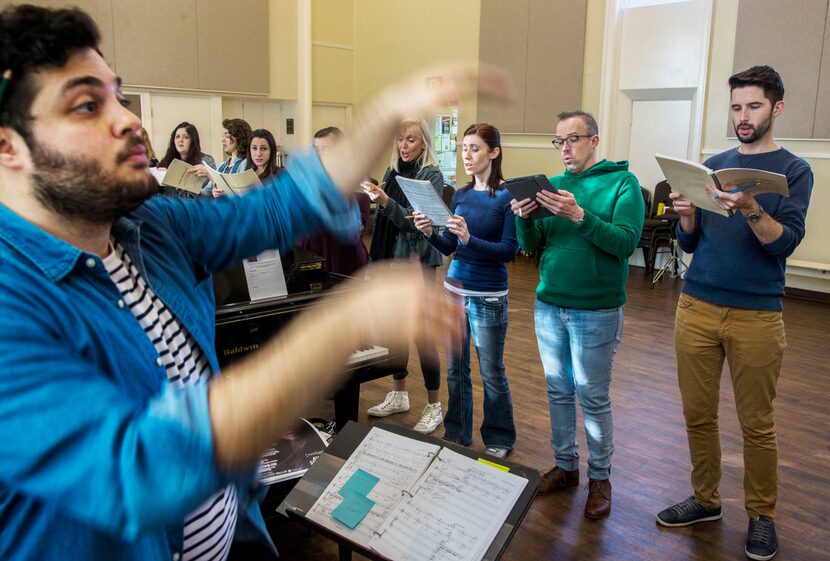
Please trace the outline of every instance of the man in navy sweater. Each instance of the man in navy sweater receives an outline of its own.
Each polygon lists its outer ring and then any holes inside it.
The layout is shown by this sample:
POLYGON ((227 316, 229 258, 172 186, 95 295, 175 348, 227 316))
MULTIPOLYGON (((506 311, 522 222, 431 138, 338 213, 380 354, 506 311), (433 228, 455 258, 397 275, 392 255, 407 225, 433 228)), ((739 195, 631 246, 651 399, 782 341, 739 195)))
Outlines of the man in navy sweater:
POLYGON ((710 184, 706 188, 719 205, 735 212, 729 218, 697 208, 678 193, 672 193, 673 207, 681 215, 677 232, 681 249, 695 253, 677 309, 675 335, 678 376, 690 449, 694 495, 656 515, 658 524, 673 527, 720 519, 722 514, 719 489, 721 456, 718 428, 718 404, 720 380, 724 358, 728 361, 744 443, 744 475, 745 509, 750 519, 745 548, 746 557, 757 560, 772 559, 778 546, 773 519, 777 494, 777 447, 772 408, 783 354, 786 344, 782 314, 786 261, 804 237, 806 213, 814 179, 809 164, 775 143, 773 122, 784 111, 784 86, 778 73, 769 66, 756 66, 730 77, 731 117, 740 146, 709 158, 704 165, 716 170, 727 168, 756 168, 786 175, 790 197, 767 193, 753 196, 743 192, 727 193, 710 184))

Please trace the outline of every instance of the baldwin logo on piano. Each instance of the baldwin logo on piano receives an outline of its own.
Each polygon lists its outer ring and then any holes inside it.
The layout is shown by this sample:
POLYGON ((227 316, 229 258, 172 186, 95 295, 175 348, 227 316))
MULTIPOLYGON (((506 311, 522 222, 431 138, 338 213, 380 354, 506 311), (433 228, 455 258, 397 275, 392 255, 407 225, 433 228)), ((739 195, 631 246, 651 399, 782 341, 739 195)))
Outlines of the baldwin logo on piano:
POLYGON ((259 348, 259 344, 254 344, 250 345, 242 345, 232 348, 223 349, 223 356, 226 357, 232 356, 243 353, 249 352, 255 350, 259 348))

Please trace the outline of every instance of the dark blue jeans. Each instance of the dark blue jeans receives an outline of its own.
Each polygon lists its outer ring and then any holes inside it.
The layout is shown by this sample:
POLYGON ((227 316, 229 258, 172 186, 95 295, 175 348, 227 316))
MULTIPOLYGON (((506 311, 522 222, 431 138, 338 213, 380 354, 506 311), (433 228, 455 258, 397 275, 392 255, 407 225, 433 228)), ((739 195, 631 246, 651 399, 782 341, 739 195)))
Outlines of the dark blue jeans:
POLYGON ((497 297, 483 297, 465 296, 464 301, 466 313, 466 332, 459 354, 452 349, 448 354, 448 407, 444 421, 445 430, 444 439, 465 445, 472 441, 473 398, 470 365, 470 340, 472 335, 479 361, 484 393, 484 416, 480 431, 485 446, 490 447, 512 449, 516 436, 511 398, 503 360, 504 345, 508 323, 507 307, 508 303, 507 296, 497 297))

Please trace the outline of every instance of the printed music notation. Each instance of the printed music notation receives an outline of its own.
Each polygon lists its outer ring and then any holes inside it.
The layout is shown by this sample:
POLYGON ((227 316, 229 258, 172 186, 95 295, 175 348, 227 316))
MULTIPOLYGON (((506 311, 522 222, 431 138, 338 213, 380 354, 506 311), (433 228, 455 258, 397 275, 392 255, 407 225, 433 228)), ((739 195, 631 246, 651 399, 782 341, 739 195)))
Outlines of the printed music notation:
POLYGON ((391 510, 402 500, 401 490, 411 488, 427 468, 440 447, 374 428, 355 450, 306 515, 310 519, 358 543, 367 545, 383 523, 391 510), (350 529, 333 518, 331 514, 344 498, 338 492, 359 468, 379 478, 379 482, 367 496, 377 503, 356 528, 350 529))
POLYGON ((309 511, 307 517, 327 528, 390 559, 412 561, 477 560, 483 557, 527 484, 526 478, 498 470, 448 449, 409 438, 375 427, 357 448, 309 511), (379 481, 366 497, 377 503, 353 530, 338 521, 330 514, 344 499, 338 492, 359 468, 377 477, 379 481))
POLYGON ((525 478, 500 471, 444 447, 413 489, 411 497, 406 497, 389 516, 387 521, 369 545, 372 549, 389 558, 402 561, 477 560, 483 557, 527 483, 525 478))

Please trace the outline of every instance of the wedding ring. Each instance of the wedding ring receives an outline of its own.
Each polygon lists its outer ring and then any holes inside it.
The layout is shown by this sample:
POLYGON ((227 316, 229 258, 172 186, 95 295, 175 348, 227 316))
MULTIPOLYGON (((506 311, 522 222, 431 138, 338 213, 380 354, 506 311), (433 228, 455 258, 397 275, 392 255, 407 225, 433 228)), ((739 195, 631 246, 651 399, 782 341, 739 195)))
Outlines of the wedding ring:
POLYGON ((519 217, 522 217, 522 209, 520 208, 518 212, 519 217))

